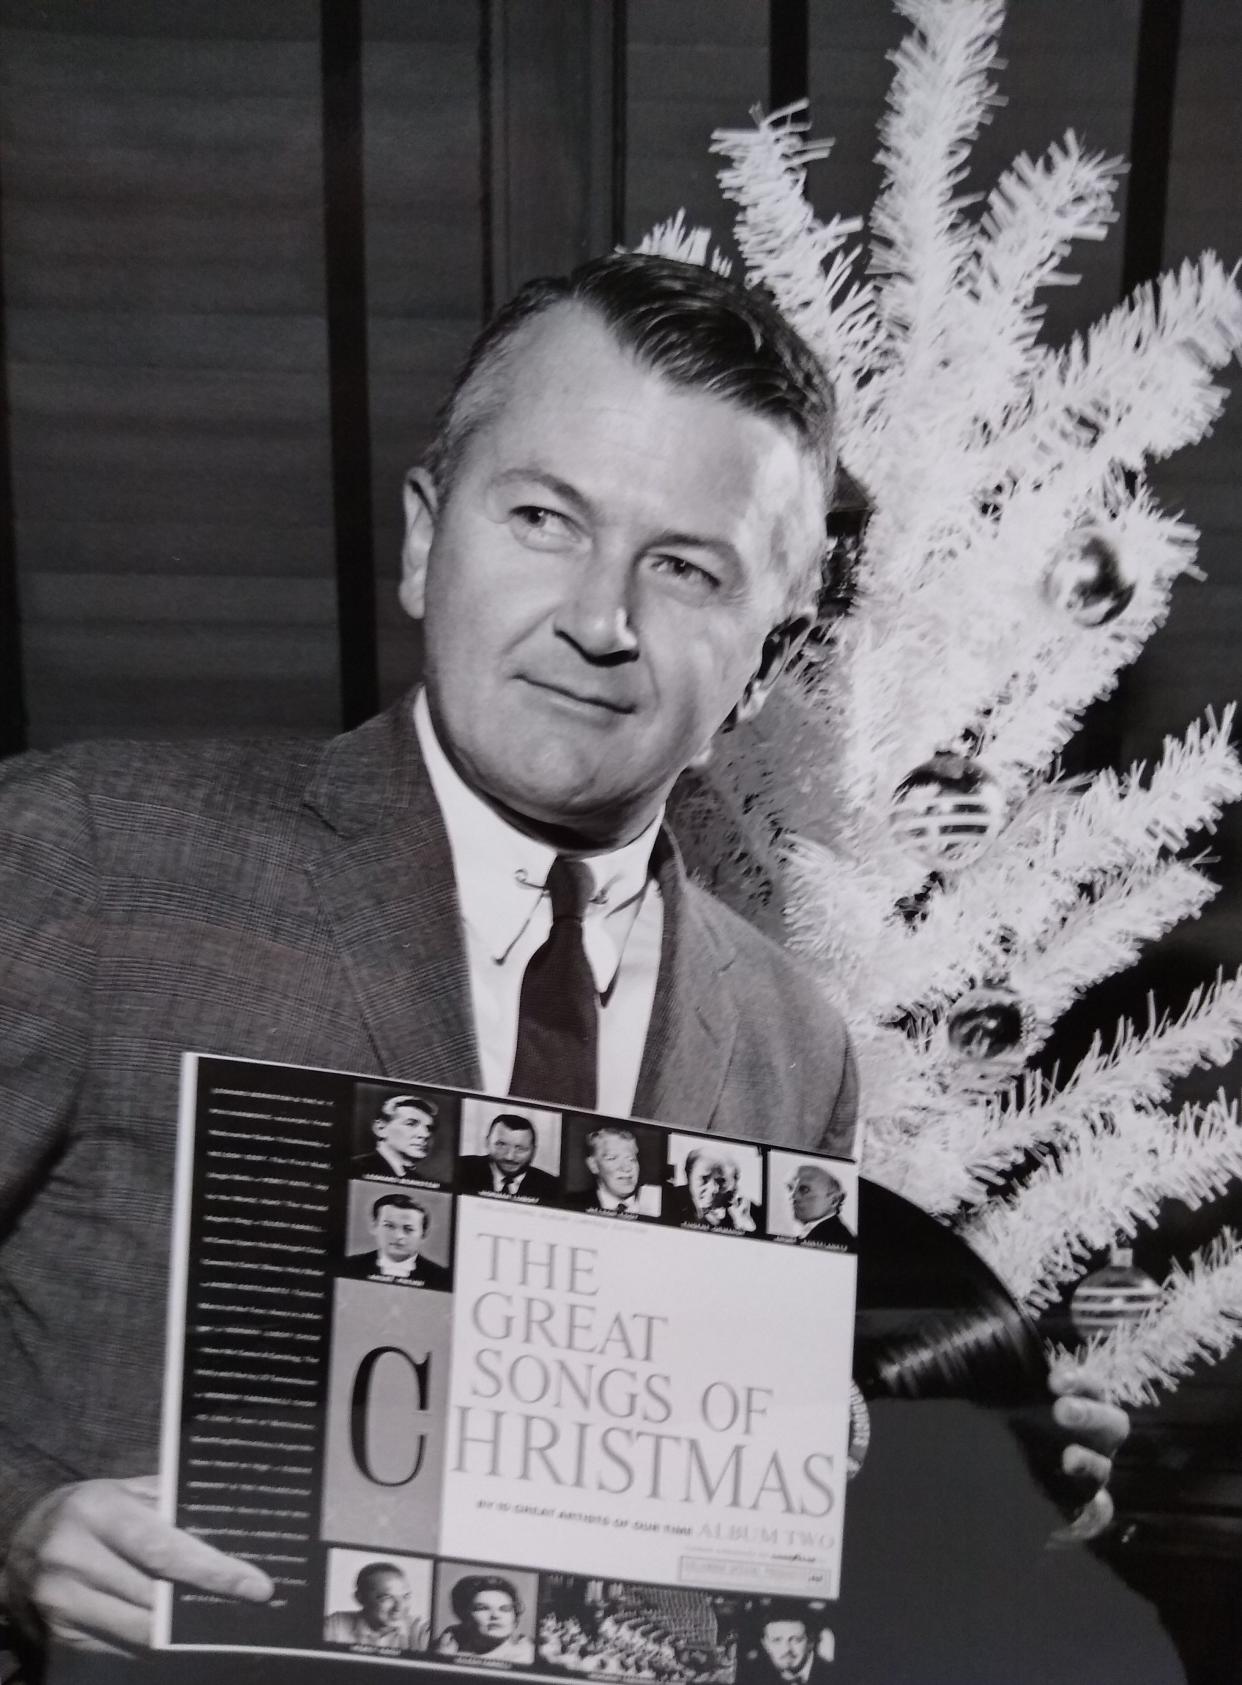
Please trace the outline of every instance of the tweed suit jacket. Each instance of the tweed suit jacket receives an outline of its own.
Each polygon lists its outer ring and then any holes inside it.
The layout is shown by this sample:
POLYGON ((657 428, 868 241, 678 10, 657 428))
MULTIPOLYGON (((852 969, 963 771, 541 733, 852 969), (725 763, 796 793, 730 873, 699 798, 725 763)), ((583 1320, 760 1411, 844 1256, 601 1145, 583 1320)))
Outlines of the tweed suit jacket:
MULTIPOLYGON (((89 744, 0 765, 0 1557, 12 1526, 43 1493, 67 1480, 153 1472, 156 1460, 179 1057, 187 1049, 478 1088, 479 1071, 450 850, 405 702, 332 742, 89 744)), ((654 859, 665 907, 662 959, 634 1110, 672 1123, 805 1147, 850 1150, 855 1106, 854 1068, 843 1029, 810 980, 771 943, 686 880, 674 844, 662 837, 654 859)))

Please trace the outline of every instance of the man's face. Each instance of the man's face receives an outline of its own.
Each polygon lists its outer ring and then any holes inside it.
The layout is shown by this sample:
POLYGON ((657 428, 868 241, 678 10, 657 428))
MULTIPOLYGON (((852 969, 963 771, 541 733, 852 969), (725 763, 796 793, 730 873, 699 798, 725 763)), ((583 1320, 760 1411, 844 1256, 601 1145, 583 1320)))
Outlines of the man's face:
POLYGON ((796 1221, 803 1224, 835 1216, 840 1211, 844 1197, 843 1191, 833 1178, 817 1167, 804 1166, 799 1168, 788 1185, 793 1213, 796 1221))
POLYGON ((517 1613, 512 1600, 505 1591, 492 1589, 478 1592, 470 1604, 470 1622, 482 1636, 496 1643, 501 1642, 515 1631, 517 1620, 517 1613))
POLYGON ((738 1168, 731 1161, 701 1155, 687 1171, 687 1181, 694 1206, 701 1213, 726 1207, 732 1202, 738 1184, 738 1168))
POLYGON ((435 1123, 427 1114, 412 1108, 402 1108, 377 1126, 376 1134, 403 1159, 420 1160, 427 1156, 434 1136, 435 1123))
POLYGON ((600 1187, 617 1199, 628 1199, 634 1192, 639 1182, 639 1157, 636 1142, 623 1138, 604 1136, 586 1162, 600 1187))
POLYGON ((394 1571, 368 1576, 359 1591, 359 1601, 364 1617, 370 1626, 381 1630, 393 1628, 404 1623, 408 1615, 409 1587, 403 1575, 394 1571))
POLYGON ((493 1124, 488 1137, 488 1154, 503 1176, 514 1176, 526 1169, 534 1155, 535 1143, 533 1131, 498 1122, 493 1124))
POLYGON ((425 620, 427 694, 436 727, 448 753, 469 784, 534 831, 609 846, 632 838, 652 819, 679 773, 703 752, 738 703, 743 716, 758 707, 787 652, 794 629, 787 621, 784 561, 801 568, 822 529, 822 490, 817 469, 780 426, 712 394, 678 389, 637 363, 589 311, 564 305, 535 320, 514 344, 501 409, 467 442, 452 490, 440 507, 424 478, 424 502, 410 496, 403 602, 425 620))
POLYGON ((380 1256, 393 1263, 404 1262, 416 1254, 423 1234, 424 1220, 421 1212, 389 1205, 381 1208, 372 1223, 372 1231, 380 1256))
POLYGON ((778 1672, 790 1677, 794 1676, 804 1664, 809 1651, 810 1643, 804 1623, 796 1621, 771 1621, 765 1626, 762 1637, 763 1647, 778 1672))

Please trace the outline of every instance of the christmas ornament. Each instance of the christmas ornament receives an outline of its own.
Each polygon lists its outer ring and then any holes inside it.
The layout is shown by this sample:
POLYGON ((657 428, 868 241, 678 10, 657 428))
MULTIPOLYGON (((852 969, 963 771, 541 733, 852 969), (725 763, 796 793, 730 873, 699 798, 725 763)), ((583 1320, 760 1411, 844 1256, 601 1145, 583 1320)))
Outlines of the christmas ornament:
POLYGON ((1160 1297, 1160 1289, 1156 1282, 1134 1265, 1132 1249, 1128 1247, 1112 1247, 1108 1264, 1086 1276, 1075 1289, 1071 1298, 1070 1316, 1076 1330, 1084 1338, 1093 1334, 1110 1332, 1120 1325, 1135 1323, 1154 1307, 1160 1297))
POLYGON ((940 751, 909 773, 893 793, 891 827, 900 844, 916 859, 931 867, 960 866, 974 861, 998 833, 1004 820, 1004 800, 996 780, 976 761, 958 752, 940 751))
POLYGON ((981 1063, 1009 1057, 1022 1057, 1031 1028, 1030 1014, 1016 994, 1004 985, 992 984, 970 991, 956 1002, 946 1017, 946 1031, 949 1047, 962 1058, 981 1063))
POLYGON ((1098 532, 1088 531, 1074 535, 1054 557, 1043 577, 1041 589, 1046 601, 1082 627, 1100 626, 1114 619, 1128 607, 1134 595, 1135 583, 1125 575, 1118 551, 1112 543, 1098 532))
POLYGON ((853 1479, 861 1469, 870 1446, 871 1430, 869 1413, 865 1398, 856 1381, 850 1381, 850 1415, 847 1454, 847 1479, 853 1479))

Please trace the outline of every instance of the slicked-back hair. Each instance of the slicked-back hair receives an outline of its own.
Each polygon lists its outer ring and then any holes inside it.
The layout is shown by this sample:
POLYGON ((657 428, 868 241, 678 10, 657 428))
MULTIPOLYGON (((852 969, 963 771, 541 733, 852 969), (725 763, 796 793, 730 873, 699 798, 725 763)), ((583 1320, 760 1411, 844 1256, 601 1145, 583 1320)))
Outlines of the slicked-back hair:
POLYGON ((373 1223, 378 1221, 381 1210, 387 1207, 416 1212, 422 1217, 422 1235, 426 1235, 430 1222, 430 1216, 426 1206, 407 1195, 399 1193, 388 1193, 378 1198, 373 1204, 371 1214, 373 1223))
POLYGON ((718 396, 786 428, 818 466, 823 482, 826 519, 836 475, 835 408, 830 381, 814 353, 768 300, 700 265, 633 253, 617 253, 585 263, 566 276, 531 279, 486 325, 471 348, 438 419, 436 435, 425 461, 442 500, 449 496, 468 441, 504 404, 509 362, 526 326, 558 305, 574 304, 592 312, 637 360, 675 386, 718 396))

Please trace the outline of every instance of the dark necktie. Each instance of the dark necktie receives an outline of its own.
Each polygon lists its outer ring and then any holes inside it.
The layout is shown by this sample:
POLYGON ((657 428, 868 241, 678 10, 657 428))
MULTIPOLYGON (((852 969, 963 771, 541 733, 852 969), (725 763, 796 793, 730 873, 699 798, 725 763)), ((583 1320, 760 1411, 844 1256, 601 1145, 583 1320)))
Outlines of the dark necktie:
POLYGON ((590 869, 582 862, 558 855, 551 868, 546 884, 552 902, 552 926, 547 939, 528 961, 521 988, 516 1049, 509 1091, 513 1095, 588 1110, 595 1109, 597 1088, 598 1004, 595 984, 583 943, 582 919, 592 888, 590 869))

